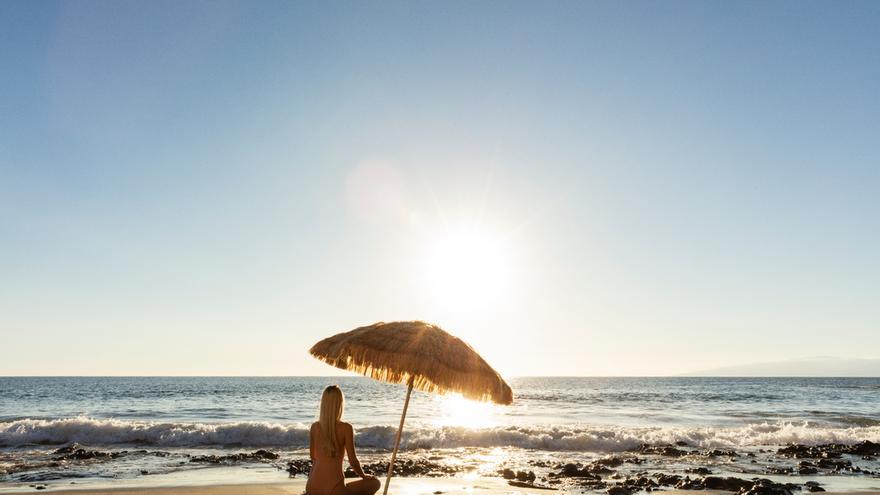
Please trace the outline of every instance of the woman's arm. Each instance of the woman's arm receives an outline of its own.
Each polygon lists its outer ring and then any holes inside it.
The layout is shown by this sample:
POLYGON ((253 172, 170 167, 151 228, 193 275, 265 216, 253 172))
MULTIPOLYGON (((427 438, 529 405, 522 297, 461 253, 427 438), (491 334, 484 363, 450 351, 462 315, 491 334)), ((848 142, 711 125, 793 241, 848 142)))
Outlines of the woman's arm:
POLYGON ((315 459, 315 432, 317 423, 313 423, 310 430, 309 439, 309 445, 310 457, 313 462, 315 459))
POLYGON ((369 478, 363 471, 360 463, 356 455, 354 443, 354 439, 353 428, 350 424, 346 424, 345 433, 346 436, 345 441, 345 446, 350 466, 355 473, 362 478, 369 478))

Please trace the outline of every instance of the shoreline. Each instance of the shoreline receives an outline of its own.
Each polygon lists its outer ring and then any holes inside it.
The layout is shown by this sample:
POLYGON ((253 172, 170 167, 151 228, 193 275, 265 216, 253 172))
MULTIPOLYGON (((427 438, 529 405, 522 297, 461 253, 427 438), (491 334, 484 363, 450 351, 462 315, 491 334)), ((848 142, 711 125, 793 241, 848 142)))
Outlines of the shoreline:
MULTIPOLYGON (((138 478, 108 479, 92 479, 69 482, 59 480, 42 483, 0 483, 0 494, 47 493, 60 493, 74 495, 209 495, 303 495, 307 478, 301 476, 291 477, 286 473, 268 465, 249 466, 224 466, 154 475, 138 478)), ((623 495, 622 484, 610 484, 592 488, 579 482, 549 486, 543 483, 531 485, 513 479, 471 474, 444 477, 428 476, 406 476, 393 478, 389 493, 393 495, 544 495, 555 492, 566 495, 576 495, 593 493, 623 495)), ((700 488, 684 488, 673 486, 656 486, 652 489, 638 488, 638 484, 628 485, 627 495, 638 495, 653 491, 679 495, 731 495, 744 491, 707 483, 700 488)), ((830 494, 865 495, 880 495, 880 478, 861 479, 859 484, 838 483, 826 492, 830 494)), ((776 495, 786 492, 779 487, 768 487, 767 494, 776 495)), ((788 493, 798 495, 811 493, 806 489, 792 489, 788 493)), ((784 477, 769 476, 775 480, 783 481, 784 477)), ((380 476, 383 484, 386 477, 380 476)))
MULTIPOLYGON (((865 440, 857 444, 793 445, 775 449, 740 450, 702 449, 680 442, 676 445, 643 446, 632 453, 574 455, 546 452, 482 450, 476 451, 429 451, 402 457, 395 467, 395 479, 390 490, 402 495, 439 495, 434 492, 470 495, 476 490, 491 493, 544 493, 557 490, 568 494, 602 493, 629 495, 653 491, 745 493, 752 495, 786 495, 815 492, 842 493, 880 493, 880 471, 875 468, 880 452, 880 445, 865 440)), ((186 456, 184 462, 167 452, 89 450, 75 443, 53 451, 47 464, 32 479, 4 480, 0 485, 0 494, 42 491, 81 493, 132 491, 142 493, 177 488, 271 485, 298 488, 294 495, 302 494, 310 464, 305 458, 284 456, 267 450, 186 456), (144 462, 149 459, 168 464, 174 470, 162 472, 146 469, 144 462), (105 466, 107 461, 122 463, 113 471, 95 472, 96 466, 105 466)), ((387 464, 386 456, 369 454, 362 457, 364 470, 383 479, 387 464)))
MULTIPOLYGON (((9 494, 40 493, 54 493, 72 495, 302 495, 305 485, 305 480, 291 480, 220 484, 186 484, 167 486, 106 486, 112 483, 89 487, 71 488, 55 488, 37 489, 27 486, 0 491, 9 494)), ((393 495, 538 495, 547 491, 511 486, 496 479, 481 477, 471 479, 457 478, 408 478, 394 479, 389 494, 393 495)), ((880 495, 880 489, 867 491, 844 491, 826 492, 830 495, 880 495)), ((695 490, 668 489, 660 491, 668 495, 695 495, 695 490)), ((737 492, 718 490, 701 490, 697 492, 706 495, 726 495, 737 492)), ((553 490, 564 493, 573 493, 567 490, 553 490)))

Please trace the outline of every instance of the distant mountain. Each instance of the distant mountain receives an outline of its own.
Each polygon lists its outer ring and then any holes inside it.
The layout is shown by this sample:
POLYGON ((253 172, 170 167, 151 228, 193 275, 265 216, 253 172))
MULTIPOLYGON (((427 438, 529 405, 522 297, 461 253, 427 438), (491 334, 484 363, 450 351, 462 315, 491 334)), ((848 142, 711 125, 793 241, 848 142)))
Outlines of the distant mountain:
POLYGON ((834 377, 880 377, 880 359, 859 359, 828 357, 809 357, 805 358, 771 362, 766 362, 722 367, 686 373, 682 376, 722 376, 726 377, 739 376, 755 376, 834 377))

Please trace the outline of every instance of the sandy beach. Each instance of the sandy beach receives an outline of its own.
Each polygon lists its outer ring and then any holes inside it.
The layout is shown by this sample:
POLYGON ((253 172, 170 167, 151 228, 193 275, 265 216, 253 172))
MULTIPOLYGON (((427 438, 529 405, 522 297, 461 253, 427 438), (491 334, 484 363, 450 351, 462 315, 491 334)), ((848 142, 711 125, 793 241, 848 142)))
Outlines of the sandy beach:
MULTIPOLYGON (((301 480, 282 483, 265 483, 197 486, 158 487, 82 489, 51 490, 51 493, 83 495, 301 495, 306 484, 301 480)), ((493 479, 478 478, 473 480, 451 479, 431 479, 412 478, 395 480, 389 493, 396 495, 523 495, 547 492, 541 490, 519 489, 493 479)), ((829 492, 851 495, 880 495, 880 490, 867 492, 829 492)), ((676 490, 663 491, 668 495, 693 495, 694 491, 676 490)), ((718 495, 732 493, 727 491, 709 490, 698 492, 707 495, 718 495)), ((20 491, 8 492, 4 493, 39 493, 45 491, 37 491, 29 487, 23 487, 20 491)))
MULTIPOLYGON (((144 478, 91 481, 69 485, 32 483, 0 484, 0 494, 43 493, 56 493, 78 495, 106 494, 115 495, 300 495, 304 492, 306 481, 305 477, 288 478, 283 474, 265 468, 247 469, 232 467, 213 468, 144 478)), ((590 493, 588 488, 569 485, 550 490, 511 485, 503 478, 467 475, 448 477, 426 477, 420 476, 394 478, 388 493, 394 495, 545 495, 549 493, 575 494, 590 493)), ((729 495, 737 492, 726 490, 684 490, 672 488, 655 490, 671 495, 729 495)), ((865 489, 865 485, 847 487, 827 493, 845 493, 849 495, 880 495, 880 482, 876 488, 865 489)), ((810 493, 795 489, 794 493, 810 493)))
MULTIPOLYGON (((169 477, 148 482, 129 480, 118 480, 81 485, 75 488, 59 488, 55 485, 37 491, 38 484, 0 485, 0 493, 67 493, 79 495, 100 494, 129 495, 143 494, 162 495, 299 495, 304 492, 306 480, 302 478, 269 482, 254 481, 245 483, 231 481, 234 476, 242 480, 241 470, 214 470, 203 475, 189 476, 185 478, 169 477)), ((389 493, 395 495, 467 495, 483 494, 487 495, 504 494, 546 493, 546 490, 524 490, 512 487, 502 480, 482 477, 470 478, 430 478, 416 477, 393 479, 389 493)))
MULTIPOLYGON (((51 491, 54 493, 65 493, 82 495, 99 494, 132 495, 141 495, 145 494, 158 495, 233 495, 237 494, 252 495, 299 495, 302 490, 301 486, 290 484, 253 484, 251 485, 233 485, 149 488, 78 490, 79 489, 51 491)), ((26 491, 10 493, 29 493, 36 492, 32 487, 26 491)))

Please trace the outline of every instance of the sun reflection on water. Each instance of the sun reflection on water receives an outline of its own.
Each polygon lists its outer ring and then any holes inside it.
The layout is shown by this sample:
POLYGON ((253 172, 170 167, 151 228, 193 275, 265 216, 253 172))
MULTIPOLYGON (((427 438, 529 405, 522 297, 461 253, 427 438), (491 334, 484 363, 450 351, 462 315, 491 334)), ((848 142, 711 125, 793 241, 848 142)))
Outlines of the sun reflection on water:
POLYGON ((437 405, 438 415, 433 422, 436 427, 455 426, 477 429, 490 427, 498 425, 496 406, 490 403, 479 402, 466 399, 458 394, 454 394, 434 398, 437 405))

